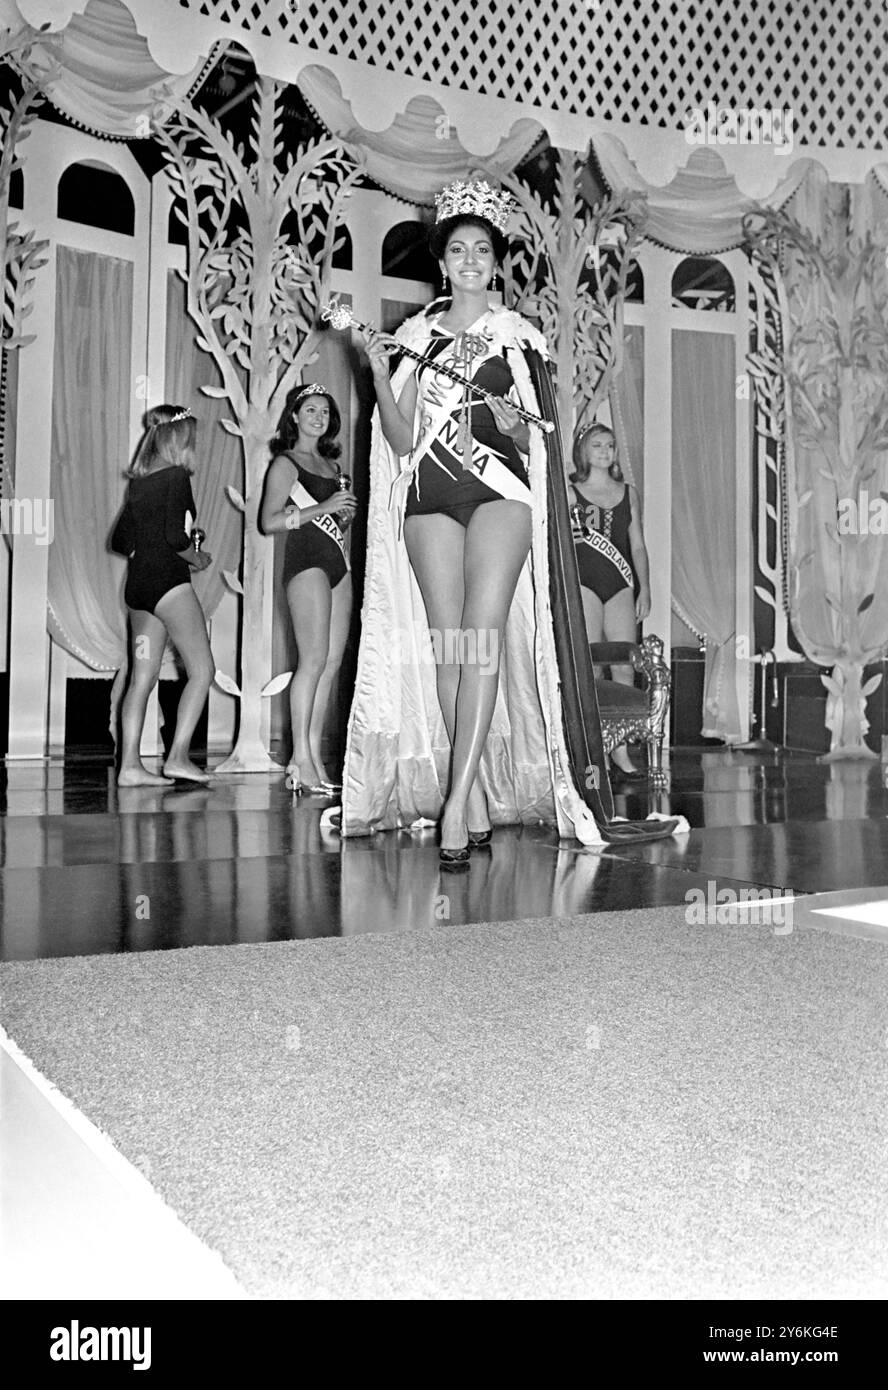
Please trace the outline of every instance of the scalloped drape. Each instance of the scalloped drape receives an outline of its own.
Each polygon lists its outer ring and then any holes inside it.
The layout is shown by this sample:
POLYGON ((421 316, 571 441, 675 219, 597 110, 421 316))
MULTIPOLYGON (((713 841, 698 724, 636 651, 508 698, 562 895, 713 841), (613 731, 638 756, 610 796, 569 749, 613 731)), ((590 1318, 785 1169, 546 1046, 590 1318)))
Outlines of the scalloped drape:
MULTIPOLYGON (((646 237, 668 249, 687 254, 716 254, 740 246, 744 239, 742 218, 760 205, 778 209, 788 202, 816 165, 814 159, 796 159, 787 170, 786 175, 766 197, 756 202, 741 191, 716 151, 708 148, 689 149, 689 158, 685 167, 678 171, 669 184, 661 187, 650 184, 639 172, 616 137, 598 132, 591 136, 591 152, 607 187, 614 193, 643 193, 647 201, 646 237)), ((585 184, 591 198, 592 179, 587 173, 585 184)))
MULTIPOLYGON (((366 132, 356 125, 349 102, 343 97, 336 77, 318 64, 304 68, 297 79, 297 86, 319 120, 330 133, 357 145, 364 155, 370 177, 385 190, 410 203, 432 206, 435 194, 451 180, 464 176, 477 160, 462 147, 441 106, 434 99, 415 95, 384 132, 366 132)), ((544 133, 541 124, 529 118, 517 118, 510 133, 484 162, 509 173, 523 160, 544 133)))
MULTIPOLYGON (((132 14, 120 0, 90 0, 83 14, 73 16, 63 30, 44 43, 37 43, 32 47, 27 71, 38 79, 47 79, 46 94, 52 105, 76 125, 96 135, 121 139, 143 138, 149 134, 146 118, 155 106, 157 88, 168 87, 172 95, 185 95, 198 86, 208 64, 205 58, 184 76, 171 76, 153 61, 145 38, 139 34, 132 14)), ((20 62, 13 60, 20 71, 24 69, 20 62)))

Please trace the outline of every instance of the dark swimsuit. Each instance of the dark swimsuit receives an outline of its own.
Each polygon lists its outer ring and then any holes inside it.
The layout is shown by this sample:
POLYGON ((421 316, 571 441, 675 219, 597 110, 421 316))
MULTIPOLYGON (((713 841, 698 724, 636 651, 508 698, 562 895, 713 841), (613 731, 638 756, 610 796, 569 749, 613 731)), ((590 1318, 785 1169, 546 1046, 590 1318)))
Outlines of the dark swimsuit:
MULTIPOLYGON (((589 502, 577 493, 583 513, 583 524, 605 536, 609 540, 627 563, 635 581, 635 574, 629 540, 629 529, 631 521, 631 507, 628 485, 624 485, 623 496, 614 508, 605 508, 589 502)), ((604 604, 624 589, 632 587, 613 563, 587 543, 576 541, 576 552, 581 585, 592 590, 604 604)))
MULTIPOLYGON (((420 462, 409 488, 404 517, 433 514, 447 514, 465 528, 476 509, 485 502, 501 500, 501 495, 472 472, 464 470, 461 460, 438 437, 420 462)), ((472 437, 492 453, 527 487, 529 505, 530 493, 526 463, 511 438, 500 433, 488 405, 474 397, 470 414, 472 437)), ((497 356, 487 359, 470 378, 484 389, 500 396, 506 396, 514 383, 511 370, 504 357, 497 356)), ((450 349, 455 336, 435 327, 426 356, 433 358, 450 349)), ((458 422, 460 413, 457 408, 450 417, 458 422)), ((417 375, 431 369, 419 366, 417 375)))
MULTIPOLYGON (((294 576, 311 569, 321 569, 326 575, 332 590, 349 573, 342 546, 342 533, 333 514, 326 514, 301 525, 297 530, 288 532, 284 559, 283 582, 285 588, 294 576)), ((289 453, 286 458, 296 467, 299 482, 316 502, 324 502, 340 490, 338 477, 329 478, 311 472, 299 466, 289 453)))
POLYGON ((191 582, 191 567, 179 552, 188 549, 192 543, 184 528, 186 511, 197 517, 189 474, 181 467, 174 465, 130 479, 125 505, 111 538, 111 546, 114 551, 130 558, 124 596, 128 608, 154 613, 158 602, 172 589, 191 582))

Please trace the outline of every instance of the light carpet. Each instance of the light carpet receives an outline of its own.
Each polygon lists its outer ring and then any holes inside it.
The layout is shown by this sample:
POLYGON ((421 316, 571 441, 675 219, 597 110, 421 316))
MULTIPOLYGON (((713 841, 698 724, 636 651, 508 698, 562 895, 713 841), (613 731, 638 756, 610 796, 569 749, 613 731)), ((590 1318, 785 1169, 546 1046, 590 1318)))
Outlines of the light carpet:
POLYGON ((220 1254, 249 1294, 281 1298, 869 1298, 886 1294, 886 946, 799 928, 785 935, 766 925, 688 926, 680 908, 463 927, 440 926, 435 932, 11 963, 2 967, 4 1027, 32 1062, 134 1162, 191 1229, 220 1254))

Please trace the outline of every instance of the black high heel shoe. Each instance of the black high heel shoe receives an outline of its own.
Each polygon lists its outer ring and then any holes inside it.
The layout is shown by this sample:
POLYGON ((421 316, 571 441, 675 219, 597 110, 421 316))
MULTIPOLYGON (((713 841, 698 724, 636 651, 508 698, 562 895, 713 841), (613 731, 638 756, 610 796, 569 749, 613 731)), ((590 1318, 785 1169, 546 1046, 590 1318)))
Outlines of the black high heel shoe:
POLYGON ((492 834, 492 829, 488 828, 486 831, 468 832, 468 846, 470 850, 473 849, 485 848, 491 844, 492 834))
POLYGON ((462 848, 453 850, 443 847, 439 847, 439 863, 442 868, 450 870, 469 868, 471 851, 469 845, 462 848))
POLYGON ((470 853, 470 845, 471 835, 468 842, 464 847, 457 849, 449 849, 440 845, 441 833, 441 825, 439 820, 437 831, 437 837, 439 848, 439 863, 442 868, 451 870, 469 867, 470 853))
POLYGON ((443 874, 458 874, 467 873, 471 867, 471 849, 467 846, 457 850, 450 850, 443 847, 439 848, 439 872, 443 874))

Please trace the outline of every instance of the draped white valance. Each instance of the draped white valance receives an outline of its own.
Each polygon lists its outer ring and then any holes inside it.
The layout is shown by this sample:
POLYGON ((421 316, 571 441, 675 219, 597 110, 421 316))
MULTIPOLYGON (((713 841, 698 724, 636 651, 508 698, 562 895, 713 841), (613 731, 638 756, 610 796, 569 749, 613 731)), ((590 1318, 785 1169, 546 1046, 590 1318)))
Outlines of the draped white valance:
MULTIPOLYGON (((52 104, 75 124, 98 135, 126 139, 148 135, 147 117, 154 111, 159 87, 166 87, 173 96, 187 94, 198 86, 208 67, 209 55, 183 76, 172 75, 158 67, 123 0, 88 0, 82 14, 74 14, 63 29, 32 45, 27 60, 27 72, 46 83, 44 89, 52 104)), ((320 121, 330 132, 359 145, 365 155, 371 179, 396 196, 412 203, 431 204, 434 194, 451 179, 463 175, 472 161, 440 104, 430 97, 414 96, 385 132, 366 132, 359 126, 334 74, 314 64, 301 70, 297 84, 320 121)), ((487 161, 510 172, 526 155, 543 133, 539 122, 520 117, 487 161)), ((17 0, 0 0, 0 20, 14 33, 26 29, 17 0)))
MULTIPOLYGON (((329 132, 359 146, 365 157, 369 176, 384 189, 407 202, 432 205, 435 193, 456 177, 464 177, 473 160, 462 145, 441 106, 433 98, 414 96, 385 132, 363 131, 355 121, 350 104, 342 95, 336 76, 317 64, 302 70, 296 84, 310 107, 329 132)), ((524 117, 515 122, 510 133, 484 162, 509 173, 521 162, 544 133, 539 123, 524 117)))
MULTIPOLYGON (((668 185, 661 187, 648 183, 630 159, 620 141, 613 136, 599 133, 591 137, 592 153, 607 186, 614 193, 643 193, 647 200, 646 237, 668 249, 687 254, 716 254, 738 247, 743 241, 742 218, 761 204, 776 209, 782 207, 794 194, 817 163, 813 159, 797 159, 770 194, 758 201, 747 196, 739 188, 715 149, 690 147, 687 165, 677 173, 668 185)), ((584 189, 590 201, 595 201, 591 174, 587 172, 584 178, 584 189)))
MULTIPOLYGON (((149 134, 147 119, 157 100, 155 89, 165 85, 176 95, 185 95, 198 85, 208 64, 204 59, 184 76, 171 76, 152 61, 146 40, 137 31, 134 19, 121 0, 89 0, 82 15, 74 14, 64 29, 30 48, 26 64, 14 59, 16 66, 38 80, 52 105, 76 125, 100 136, 124 139, 143 138, 149 134)), ((10 0, 0 0, 0 23, 5 19, 12 35, 27 32, 19 8, 10 0)))

